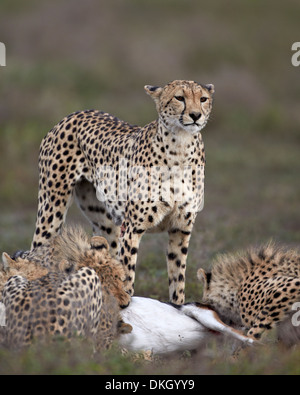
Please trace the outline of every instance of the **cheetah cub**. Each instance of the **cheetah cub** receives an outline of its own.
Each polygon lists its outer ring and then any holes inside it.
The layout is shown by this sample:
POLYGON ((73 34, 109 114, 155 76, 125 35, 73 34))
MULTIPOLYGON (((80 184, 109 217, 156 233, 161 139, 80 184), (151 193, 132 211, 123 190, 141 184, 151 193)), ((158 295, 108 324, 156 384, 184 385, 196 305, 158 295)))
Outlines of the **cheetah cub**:
POLYGON ((205 154, 201 131, 205 127, 211 113, 214 89, 213 85, 202 85, 192 81, 176 80, 163 87, 145 85, 145 92, 154 100, 158 114, 158 119, 143 127, 133 126, 109 114, 93 110, 77 112, 65 118, 48 133, 41 143, 39 159, 39 182, 38 209, 36 226, 31 249, 40 246, 60 231, 73 197, 93 227, 94 235, 104 236, 108 240, 112 255, 118 258, 124 267, 126 274, 126 291, 133 296, 137 254, 142 235, 147 231, 167 231, 169 235, 167 258, 170 300, 176 304, 184 304, 185 272, 189 241, 197 213, 203 208, 205 154))
POLYGON ((300 253, 292 250, 283 250, 272 243, 260 249, 250 251, 246 254, 238 255, 222 255, 213 263, 211 272, 206 272, 202 269, 197 270, 198 279, 204 283, 203 302, 212 305, 224 320, 231 320, 234 324, 244 326, 247 330, 247 335, 259 340, 263 333, 277 327, 279 339, 288 345, 300 342, 300 322, 297 318, 295 308, 300 300, 300 253))
POLYGON ((6 311, 6 327, 1 339, 7 346, 14 347, 28 346, 35 339, 47 339, 54 336, 62 336, 66 338, 71 338, 75 335, 91 337, 97 350, 109 347, 114 339, 121 334, 130 332, 133 327, 123 321, 120 315, 120 310, 129 304, 130 296, 124 290, 125 273, 121 264, 110 256, 108 243, 103 237, 97 236, 89 238, 81 228, 62 228, 61 234, 54 237, 46 244, 29 253, 26 260, 20 257, 14 261, 4 252, 3 257, 3 263, 0 267, 0 301, 4 304, 6 311))

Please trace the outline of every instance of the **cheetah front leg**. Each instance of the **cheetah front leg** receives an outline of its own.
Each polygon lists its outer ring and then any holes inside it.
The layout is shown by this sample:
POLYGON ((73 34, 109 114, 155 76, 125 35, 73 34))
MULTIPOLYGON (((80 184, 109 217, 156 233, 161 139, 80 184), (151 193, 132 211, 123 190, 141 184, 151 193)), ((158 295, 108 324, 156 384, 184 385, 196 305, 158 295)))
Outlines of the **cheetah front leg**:
POLYGON ((119 260, 123 265, 126 275, 126 281, 125 290, 131 295, 133 295, 134 291, 135 272, 138 252, 139 247, 142 236, 146 231, 156 227, 166 215, 170 209, 168 205, 162 204, 159 207, 155 202, 151 205, 147 205, 142 201, 128 201, 125 211, 125 218, 121 227, 121 230, 119 246, 119 260))
POLYGON ((169 231, 169 242, 167 252, 167 265, 168 269, 169 289, 169 297, 171 302, 178 305, 184 304, 185 300, 185 277, 187 256, 190 237, 191 236, 192 226, 186 230, 182 230, 176 229, 169 231))
MULTIPOLYGON (((254 316, 247 334, 255 338, 256 339, 260 339, 263 334, 264 338, 270 330, 275 329, 278 324, 283 322, 288 317, 290 312, 291 312, 293 303, 298 300, 295 290, 297 290, 299 286, 299 279, 297 278, 280 276, 266 280, 264 284, 264 291, 265 295, 268 295, 268 300, 266 300, 265 304, 262 304, 258 313, 254 316)), ((247 302, 251 303, 251 299, 247 302)), ((250 288, 248 292, 252 291, 250 288)))
POLYGON ((249 336, 257 340, 261 339, 263 334, 268 331, 272 330, 276 326, 276 322, 272 316, 271 318, 271 314, 269 306, 265 306, 265 308, 259 312, 252 323, 251 327, 247 332, 247 336, 249 336))
POLYGON ((120 239, 119 255, 119 259, 123 266, 126 275, 125 286, 125 290, 129 295, 133 296, 134 292, 135 271, 136 269, 137 255, 140 243, 144 230, 137 231, 136 227, 132 223, 131 221, 124 221, 124 224, 122 226, 122 233, 120 239))

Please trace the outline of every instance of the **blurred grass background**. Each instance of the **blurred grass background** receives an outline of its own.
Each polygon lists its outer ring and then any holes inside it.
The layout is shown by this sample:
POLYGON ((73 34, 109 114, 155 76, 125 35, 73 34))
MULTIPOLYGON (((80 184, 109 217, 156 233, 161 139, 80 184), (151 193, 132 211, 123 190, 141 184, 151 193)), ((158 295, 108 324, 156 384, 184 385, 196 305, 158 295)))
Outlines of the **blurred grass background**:
MULTIPOLYGON (((300 234, 299 202, 300 146, 300 69, 291 65, 291 45, 299 39, 299 1, 259 0, 229 0, 225 2, 193 0, 51 0, 2 0, 0 7, 0 41, 6 45, 6 67, 0 67, 0 251, 13 252, 17 249, 28 249, 34 232, 37 201, 38 179, 37 167, 39 144, 49 129, 70 112, 91 108, 107 111, 131 123, 143 125, 156 118, 155 106, 143 90, 144 84, 163 85, 175 79, 189 79, 204 83, 214 83, 216 91, 213 113, 210 121, 203 131, 207 160, 204 210, 198 216, 189 251, 186 294, 188 300, 199 300, 201 290, 196 280, 196 269, 201 266, 208 268, 213 257, 219 252, 232 251, 263 243, 272 239, 294 247, 299 246, 300 234)), ((137 271, 136 294, 156 297, 165 301, 168 297, 166 268, 164 256, 167 240, 166 235, 146 235, 142 240, 137 271)), ((73 205, 68 221, 86 224, 77 209, 73 205)), ((286 353, 281 364, 286 367, 286 353)), ((129 363, 128 369, 131 373, 135 369, 129 363)), ((270 362, 275 359, 271 351, 270 362)))

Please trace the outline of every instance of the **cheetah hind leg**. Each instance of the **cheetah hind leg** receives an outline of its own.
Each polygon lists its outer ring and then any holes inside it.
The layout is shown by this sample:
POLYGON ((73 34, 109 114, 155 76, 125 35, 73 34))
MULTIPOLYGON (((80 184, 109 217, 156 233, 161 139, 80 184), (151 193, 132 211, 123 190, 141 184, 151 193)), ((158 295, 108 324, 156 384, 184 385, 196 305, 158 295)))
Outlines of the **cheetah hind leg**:
POLYGON ((75 201, 83 214, 92 226, 94 236, 101 236, 105 237, 109 244, 111 256, 116 258, 118 251, 118 243, 120 235, 121 227, 115 225, 110 214, 108 213, 104 204, 97 199, 96 195, 96 191, 93 185, 85 179, 75 185, 75 201))

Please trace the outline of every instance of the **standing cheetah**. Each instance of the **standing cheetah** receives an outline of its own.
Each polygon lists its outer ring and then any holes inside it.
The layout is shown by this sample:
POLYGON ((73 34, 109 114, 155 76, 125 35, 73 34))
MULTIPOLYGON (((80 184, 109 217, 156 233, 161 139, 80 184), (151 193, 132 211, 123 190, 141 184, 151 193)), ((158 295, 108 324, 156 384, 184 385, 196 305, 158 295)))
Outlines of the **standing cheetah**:
POLYGON ((145 86, 145 91, 154 100, 158 114, 158 119, 143 127, 133 126, 106 113, 92 110, 73 113, 65 118, 48 133, 41 143, 39 158, 39 189, 36 227, 31 248, 43 245, 47 240, 60 231, 73 197, 86 217, 92 223, 94 234, 103 236, 108 240, 113 256, 117 256, 124 267, 126 274, 126 291, 133 296, 137 253, 142 235, 147 231, 169 231, 169 241, 167 256, 170 300, 178 305, 184 303, 185 272, 189 241, 196 215, 203 207, 205 154, 201 133, 209 118, 212 106, 213 85, 202 85, 192 81, 176 80, 163 87, 145 86))

